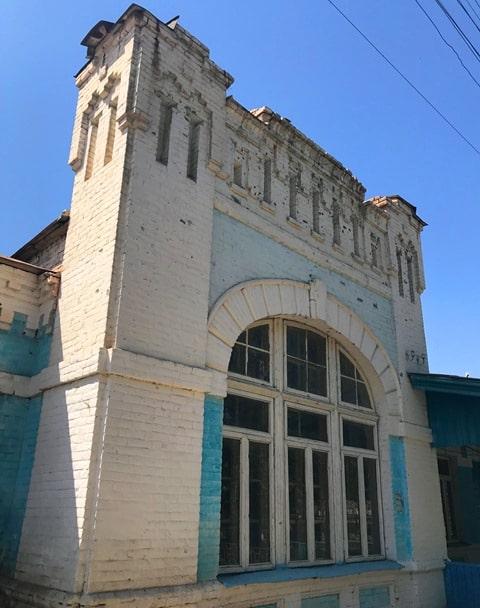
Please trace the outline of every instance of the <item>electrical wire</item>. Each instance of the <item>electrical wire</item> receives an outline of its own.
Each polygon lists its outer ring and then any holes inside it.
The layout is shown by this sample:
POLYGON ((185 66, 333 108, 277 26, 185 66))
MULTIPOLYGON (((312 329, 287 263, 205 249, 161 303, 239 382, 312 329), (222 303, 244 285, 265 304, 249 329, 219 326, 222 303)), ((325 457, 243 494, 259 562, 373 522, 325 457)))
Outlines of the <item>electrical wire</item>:
POLYGON ((461 0, 457 0, 458 4, 460 5, 462 9, 466 14, 477 30, 480 32, 480 28, 470 14, 461 0))
POLYGON ((466 0, 466 2, 471 9, 474 14, 475 14, 476 18, 480 21, 480 16, 479 14, 471 3, 470 0, 466 0))
POLYGON ((469 75, 476 85, 480 88, 480 83, 465 64, 457 51, 445 38, 441 32, 436 24, 426 10, 420 3, 419 0, 414 0, 417 5, 418 6, 435 29, 440 37, 443 41, 451 50, 456 56, 458 60, 463 68, 469 75))
POLYGON ((453 17, 448 10, 440 0, 434 0, 444 13, 449 21, 465 43, 476 59, 480 62, 480 53, 478 50, 453 17))
POLYGON ((332 0, 326 0, 363 38, 390 66, 433 110, 479 157, 480 155, 480 150, 448 119, 400 70, 399 70, 377 46, 366 36, 332 0))

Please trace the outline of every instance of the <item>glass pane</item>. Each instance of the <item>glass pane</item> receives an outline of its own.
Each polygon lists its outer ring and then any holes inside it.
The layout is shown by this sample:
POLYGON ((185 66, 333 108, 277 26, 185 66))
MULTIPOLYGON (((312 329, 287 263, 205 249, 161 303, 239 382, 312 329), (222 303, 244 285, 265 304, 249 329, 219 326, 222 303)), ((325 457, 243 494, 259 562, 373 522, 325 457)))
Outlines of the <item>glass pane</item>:
POLYGON ((326 368, 315 365, 308 364, 308 374, 307 391, 313 394, 325 396, 327 395, 327 385, 326 368))
POLYGON ((246 347, 237 343, 233 347, 229 365, 229 371, 243 375, 245 375, 246 369, 246 347))
POLYGON ((246 331, 245 331, 240 334, 240 335, 237 339, 237 343, 239 342, 245 344, 247 343, 247 336, 246 331))
POLYGON ((438 470, 440 475, 448 476, 450 473, 449 461, 446 459, 438 459, 438 470))
POLYGON ((344 446, 352 447, 371 450, 375 450, 374 435, 374 427, 370 425, 367 425, 347 420, 343 420, 343 442, 344 446))
POLYGON ((330 559, 330 534, 329 513, 328 480, 328 454, 321 452, 312 452, 313 464, 313 489, 314 511, 315 547, 315 559, 330 559))
POLYGON ((368 555, 377 555, 381 553, 378 503, 377 484, 376 461, 368 458, 363 458, 364 477, 365 497, 366 517, 367 531, 368 555))
POLYGON ((328 441, 327 426, 327 417, 324 415, 288 408, 287 417, 288 435, 292 437, 298 437, 326 442, 328 441))
POLYGON ((235 565, 240 563, 240 537, 239 532, 240 528, 239 524, 240 508, 240 441, 226 438, 223 441, 222 470, 221 503, 220 553, 220 565, 235 565))
POLYGON ((355 405, 357 404, 356 395, 356 385, 355 380, 341 376, 341 400, 347 403, 350 403, 355 405))
POLYGON ((267 324, 248 329, 248 345, 252 346, 266 350, 269 350, 269 327, 267 324))
POLYGON ((249 560, 251 564, 270 562, 270 516, 269 493, 269 446, 265 444, 249 442, 249 523, 250 537, 249 560))
POLYGON ((357 394, 358 402, 357 400, 358 405, 362 407, 371 408, 370 400, 366 386, 363 382, 357 380, 357 394))
POLYGON ((308 331, 307 334, 307 348, 308 358, 309 362, 314 363, 325 366, 326 364, 326 339, 318 334, 313 332, 308 331))
POLYGON ((344 460, 345 470, 346 505, 347 527, 348 551, 349 556, 357 556, 362 554, 361 539, 360 514, 358 482, 358 462, 356 458, 345 456, 344 460))
POLYGON ((302 361, 288 357, 287 362, 287 383, 288 387, 293 388, 299 390, 306 391, 306 363, 302 361))
POLYGON ((288 448, 288 455, 289 502, 290 528, 290 560, 295 561, 308 560, 307 541, 306 504, 305 473, 305 461, 304 450, 295 448, 288 448))
POLYGON ((301 359, 305 361, 306 355, 306 331, 297 327, 287 326, 287 354, 301 359))
POLYGON ((248 348, 248 353, 247 376, 268 382, 270 378, 270 374, 269 365, 270 357, 269 353, 258 350, 252 348, 248 348))
POLYGON ((224 401, 224 415, 223 419, 224 425, 233 426, 266 432, 269 432, 269 404, 263 401, 256 400, 237 395, 228 394, 224 401))
POLYGON ((342 375, 348 376, 355 379, 355 368, 352 362, 341 352, 339 353, 340 363, 340 371, 342 375))

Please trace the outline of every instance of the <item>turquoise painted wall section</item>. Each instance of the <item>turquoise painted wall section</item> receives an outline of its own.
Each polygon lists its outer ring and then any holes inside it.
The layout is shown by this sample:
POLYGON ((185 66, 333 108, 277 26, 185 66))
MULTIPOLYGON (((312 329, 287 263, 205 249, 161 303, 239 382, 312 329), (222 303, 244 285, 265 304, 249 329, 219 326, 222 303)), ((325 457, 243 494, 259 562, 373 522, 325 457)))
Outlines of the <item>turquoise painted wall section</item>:
POLYGON ((329 292, 358 315, 372 330, 383 344, 393 362, 397 365, 397 353, 392 302, 341 275, 318 266, 306 258, 269 238, 220 212, 215 211, 213 225, 212 266, 210 292, 210 306, 225 292, 233 286, 244 281, 265 278, 284 278, 307 282, 314 278, 322 280, 327 286, 329 292))
POLYGON ((219 563, 220 531, 221 485, 222 451, 223 405, 223 398, 206 394, 204 404, 204 419, 201 474, 200 505, 200 513, 197 575, 199 582, 213 579, 217 576, 219 563))
POLYGON ((339 595, 326 595, 310 598, 303 598, 301 601, 301 608, 339 608, 339 595))
POLYGON ((389 586, 383 586, 381 587, 364 588, 359 590, 359 604, 360 608, 390 608, 391 604, 389 586))
POLYGON ((26 327, 27 319, 27 315, 21 313, 15 312, 12 322, 8 330, 0 329, 0 371, 19 375, 30 376, 34 375, 44 368, 48 366, 51 341, 52 337, 48 326, 42 326, 33 336, 31 331, 27 332, 26 327))
POLYGON ((402 437, 390 436, 389 441, 392 484, 394 523, 397 554, 397 560, 405 562, 411 560, 413 555, 408 489, 406 458, 404 441, 402 437))
POLYGON ((17 556, 33 464, 41 407, 41 396, 29 399, 8 395, 0 394, 0 570, 7 574, 13 574, 17 556))
POLYGON ((429 421, 433 434, 433 446, 438 447, 460 447, 466 445, 480 445, 480 398, 476 397, 426 391, 429 421))
POLYGON ((456 470, 456 477, 458 496, 456 506, 459 511, 457 515, 461 523, 461 540, 468 543, 480 543, 480 499, 477 486, 475 482, 473 469, 468 467, 458 466, 456 470))

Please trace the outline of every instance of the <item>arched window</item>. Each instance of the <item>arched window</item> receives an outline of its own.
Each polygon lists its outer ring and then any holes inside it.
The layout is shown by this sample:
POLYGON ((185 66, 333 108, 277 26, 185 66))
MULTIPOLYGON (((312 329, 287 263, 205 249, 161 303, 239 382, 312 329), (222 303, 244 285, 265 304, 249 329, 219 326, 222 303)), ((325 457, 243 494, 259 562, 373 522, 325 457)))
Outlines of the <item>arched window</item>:
POLYGON ((229 369, 228 394, 224 402, 220 566, 225 572, 272 567, 276 564, 307 565, 382 558, 383 552, 382 518, 380 506, 377 419, 368 385, 357 363, 332 339, 308 325, 278 318, 253 324, 239 336, 232 352, 229 369))

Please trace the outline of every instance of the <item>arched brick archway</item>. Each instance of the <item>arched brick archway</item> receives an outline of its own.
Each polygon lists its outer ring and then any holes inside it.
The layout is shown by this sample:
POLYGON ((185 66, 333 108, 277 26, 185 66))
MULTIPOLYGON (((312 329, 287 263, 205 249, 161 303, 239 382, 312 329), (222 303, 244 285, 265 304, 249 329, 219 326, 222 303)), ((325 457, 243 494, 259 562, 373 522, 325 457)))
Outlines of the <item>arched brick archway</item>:
POLYGON ((325 284, 320 279, 307 283, 286 279, 264 279, 245 282, 233 287, 220 297, 211 310, 208 322, 207 367, 222 373, 227 373, 231 350, 239 334, 251 323, 264 318, 278 316, 292 316, 325 323, 332 331, 359 351, 371 365, 379 381, 390 412, 398 413, 402 409, 400 388, 397 373, 384 347, 370 329, 358 316, 327 292, 325 284))

